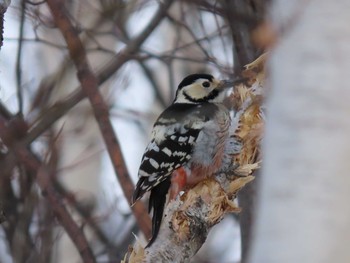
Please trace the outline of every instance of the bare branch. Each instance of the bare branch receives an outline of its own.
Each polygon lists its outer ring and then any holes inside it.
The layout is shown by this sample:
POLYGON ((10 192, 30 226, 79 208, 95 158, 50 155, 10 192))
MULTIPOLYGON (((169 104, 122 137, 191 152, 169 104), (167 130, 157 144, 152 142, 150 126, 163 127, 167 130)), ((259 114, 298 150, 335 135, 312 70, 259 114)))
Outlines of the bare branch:
POLYGON ((47 0, 38 1, 40 2, 35 2, 28 0, 23 0, 25 1, 29 4, 36 6, 34 5, 40 5, 45 3, 46 1, 47 0))
POLYGON ((1 201, 0 204, 0 224, 3 223, 6 219, 3 209, 3 206, 1 201))
POLYGON ((94 263, 95 261, 93 254, 83 233, 67 211, 61 200, 62 199, 55 190, 52 184, 49 169, 42 164, 40 162, 26 147, 14 142, 15 138, 12 137, 11 127, 4 118, 0 117, 0 138, 12 149, 18 160, 22 162, 28 170, 36 174, 37 182, 41 189, 43 194, 48 200, 54 213, 76 246, 84 262, 89 262, 94 263))
POLYGON ((102 242, 106 245, 110 246, 109 241, 107 237, 100 228, 93 218, 91 218, 91 214, 84 206, 80 204, 72 194, 68 192, 62 184, 56 180, 54 180, 53 185, 54 183, 55 190, 58 192, 67 199, 68 199, 69 203, 79 214, 87 224, 91 227, 93 231, 99 239, 102 242))
MULTIPOLYGON (((48 0, 47 2, 57 25, 61 31, 67 43, 70 55, 78 71, 78 78, 82 86, 83 91, 89 99, 94 112, 95 117, 98 123, 116 174, 125 195, 129 203, 131 202, 132 194, 134 187, 126 166, 120 147, 119 142, 114 132, 109 116, 108 109, 101 95, 98 90, 98 82, 97 78, 93 73, 87 60, 84 46, 78 36, 78 33, 71 23, 68 17, 62 1, 56 0, 48 0)), ((150 220, 146 209, 142 203, 139 203, 132 208, 139 225, 146 237, 149 237, 151 233, 150 225, 150 220)), ((157 24, 153 20, 145 31, 140 36, 130 43, 124 52, 121 56, 131 53, 138 48, 157 24)), ((168 8, 172 1, 168 1, 168 8)))
POLYGON ((7 9, 11 2, 11 0, 0 0, 0 50, 3 44, 3 29, 4 19, 4 15, 7 9))
POLYGON ((164 224, 162 226, 161 233, 153 245, 145 250, 145 262, 188 262, 197 252, 204 243, 211 228, 222 220, 227 213, 237 212, 241 211, 229 197, 235 196, 238 190, 242 188, 245 184, 253 180, 252 176, 236 178, 224 188, 220 183, 213 179, 202 182, 179 198, 169 204, 165 211, 166 216, 164 224))
MULTIPOLYGON (((136 52, 140 47, 145 39, 149 36, 164 17, 173 0, 167 0, 160 7, 149 24, 136 38, 132 39, 128 45, 117 55, 112 59, 110 63, 101 70, 96 76, 98 79, 98 83, 101 84, 113 75, 124 63, 133 58, 132 54, 136 52)), ((44 114, 30 129, 24 138, 19 138, 18 143, 23 146, 28 145, 44 132, 56 121, 82 100, 86 96, 79 87, 64 101, 57 103, 44 112, 44 114)), ((1 166, 7 171, 3 170, 3 174, 10 174, 10 172, 15 165, 16 159, 13 152, 9 152, 1 161, 1 166)), ((134 206, 134 212, 136 217, 141 221, 139 225, 150 226, 148 217, 146 210, 138 205, 139 206, 134 206), (142 217, 148 218, 141 222, 142 217)), ((6 117, 8 112, 5 107, 0 107, 1 111, 6 117)), ((127 190, 131 193, 133 189, 132 183, 127 190)), ((122 177, 127 176, 127 172, 118 174, 122 177)), ((150 227, 144 227, 148 233, 150 233, 150 227)), ((118 169, 122 169, 121 165, 118 169)), ((1 103, 0 106, 4 106, 1 103)))
POLYGON ((22 86, 21 88, 22 82, 22 75, 21 62, 23 47, 24 26, 25 18, 25 10, 26 0, 22 0, 21 5, 21 10, 20 27, 19 32, 18 47, 17 51, 16 68, 17 95, 18 105, 18 111, 20 115, 23 115, 23 101, 22 86))
MULTIPOLYGON (((142 44, 153 31, 155 28, 165 16, 168 9, 173 1, 174 0, 166 0, 160 7, 147 27, 138 36, 131 40, 127 46, 121 51, 104 67, 100 71, 95 74, 99 85, 103 84, 107 80, 128 61, 133 58, 132 54, 136 53, 142 44)), ((46 110, 36 123, 33 124, 27 135, 23 140, 22 143, 28 145, 44 132, 55 122, 82 100, 86 97, 80 86, 75 91, 70 94, 66 99, 58 103, 46 110)))

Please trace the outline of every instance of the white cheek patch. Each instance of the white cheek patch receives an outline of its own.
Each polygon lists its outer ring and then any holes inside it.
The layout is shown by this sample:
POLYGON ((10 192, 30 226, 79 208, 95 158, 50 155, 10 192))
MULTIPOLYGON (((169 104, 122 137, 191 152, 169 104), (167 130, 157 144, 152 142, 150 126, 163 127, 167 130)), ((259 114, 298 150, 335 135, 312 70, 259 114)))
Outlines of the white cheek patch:
POLYGON ((198 84, 198 85, 191 86, 191 88, 190 88, 185 91, 190 97, 198 99, 205 97, 206 97, 211 90, 211 89, 209 90, 205 89, 198 84))

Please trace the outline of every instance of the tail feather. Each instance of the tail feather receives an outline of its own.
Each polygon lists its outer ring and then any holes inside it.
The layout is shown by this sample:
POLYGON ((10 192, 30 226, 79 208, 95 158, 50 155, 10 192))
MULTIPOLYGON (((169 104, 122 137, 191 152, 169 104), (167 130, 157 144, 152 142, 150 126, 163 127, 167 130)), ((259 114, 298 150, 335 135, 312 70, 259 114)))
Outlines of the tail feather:
POLYGON ((133 205, 137 200, 141 199, 146 192, 150 191, 156 187, 169 177, 171 174, 172 173, 168 173, 158 177, 157 180, 155 180, 148 176, 140 176, 135 188, 131 202, 133 205))
POLYGON ((132 205, 134 205, 136 201, 140 199, 144 195, 145 191, 142 191, 141 185, 142 185, 145 179, 144 177, 140 177, 140 178, 136 185, 132 198, 132 205))
POLYGON ((169 190, 171 183, 171 178, 169 177, 162 182, 153 188, 151 191, 149 202, 149 208, 148 206, 149 211, 149 213, 153 207, 152 228, 152 236, 149 242, 146 247, 146 248, 151 246, 152 244, 156 239, 160 229, 162 219, 166 200, 166 196, 169 190))

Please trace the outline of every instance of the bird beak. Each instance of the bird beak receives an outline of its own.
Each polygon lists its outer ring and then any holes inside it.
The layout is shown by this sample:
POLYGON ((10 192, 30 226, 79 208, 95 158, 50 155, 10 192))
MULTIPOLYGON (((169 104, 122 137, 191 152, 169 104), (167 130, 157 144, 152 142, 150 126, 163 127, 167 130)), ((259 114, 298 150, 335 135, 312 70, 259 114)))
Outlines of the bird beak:
POLYGON ((234 83, 234 81, 230 80, 221 80, 218 86, 220 88, 218 89, 223 89, 233 87, 234 83))
POLYGON ((248 79, 245 78, 239 77, 233 80, 220 80, 219 83, 218 87, 219 89, 223 89, 230 88, 238 84, 243 83, 248 79))

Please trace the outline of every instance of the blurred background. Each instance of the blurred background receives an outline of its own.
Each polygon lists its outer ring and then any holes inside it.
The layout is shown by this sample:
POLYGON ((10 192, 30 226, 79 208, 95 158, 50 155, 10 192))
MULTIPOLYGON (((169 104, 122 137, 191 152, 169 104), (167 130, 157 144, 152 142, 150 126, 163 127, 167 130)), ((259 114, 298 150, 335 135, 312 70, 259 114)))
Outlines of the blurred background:
MULTIPOLYGON (((258 57, 264 51, 257 48, 252 38, 255 29, 263 22, 269 1, 253 0, 193 0, 163 1, 171 3, 170 8, 159 15, 158 11, 163 2, 154 0, 77 0, 62 2, 86 49, 89 62, 100 81, 100 89, 108 106, 111 120, 124 157, 129 175, 135 184, 142 154, 148 141, 153 123, 162 110, 172 102, 177 85, 186 75, 201 72, 210 73, 219 78, 229 78, 240 73, 243 66, 258 57), (148 31, 148 37, 130 53, 123 52, 132 46, 139 35, 148 31), (155 29, 150 29, 151 23, 157 23, 155 29)), ((139 233, 139 227, 125 197, 108 155, 90 104, 76 95, 80 92, 79 82, 65 42, 55 23, 46 2, 41 0, 12 0, 5 14, 4 21, 3 45, 0 51, 0 115, 9 121, 25 121, 24 133, 17 136, 18 141, 49 167, 51 184, 59 199, 79 227, 83 230, 97 262, 120 262, 128 248, 139 233)), ((9 159, 9 149, 0 140, 0 209, 6 218, 0 227, 0 262, 6 263, 17 262, 82 262, 79 253, 52 210, 52 204, 44 198, 35 180, 35 174, 18 161, 9 159)), ((215 227, 193 262, 240 262, 242 247, 244 254, 251 223, 250 204, 243 214, 246 224, 242 226, 243 244, 238 216, 228 216, 215 227)), ((254 190, 252 186, 244 190, 240 199, 242 207, 253 202, 254 190)))

